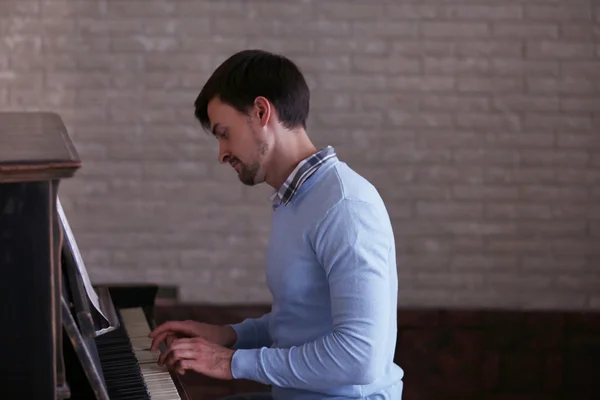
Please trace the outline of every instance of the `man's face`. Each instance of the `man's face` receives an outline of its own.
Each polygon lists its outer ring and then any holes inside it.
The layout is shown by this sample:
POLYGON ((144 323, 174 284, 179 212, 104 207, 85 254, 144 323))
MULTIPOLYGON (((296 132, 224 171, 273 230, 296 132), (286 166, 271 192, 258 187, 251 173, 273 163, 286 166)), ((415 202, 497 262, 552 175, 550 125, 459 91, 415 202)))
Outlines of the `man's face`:
POLYGON ((241 182, 250 186, 264 182, 265 177, 264 164, 268 149, 262 128, 258 109, 252 111, 247 115, 226 104, 216 98, 209 102, 207 110, 213 133, 219 142, 219 162, 228 163, 235 169, 241 182))

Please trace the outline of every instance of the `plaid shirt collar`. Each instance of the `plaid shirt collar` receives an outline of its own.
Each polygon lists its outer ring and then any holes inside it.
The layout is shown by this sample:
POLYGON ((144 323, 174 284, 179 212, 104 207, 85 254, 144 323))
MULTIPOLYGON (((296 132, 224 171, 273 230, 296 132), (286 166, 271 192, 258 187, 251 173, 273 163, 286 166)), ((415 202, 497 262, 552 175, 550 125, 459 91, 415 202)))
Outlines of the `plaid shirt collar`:
POLYGON ((289 176, 278 191, 275 192, 271 197, 272 204, 274 209, 282 205, 287 205, 292 199, 304 182, 310 177, 329 159, 336 157, 336 153, 333 147, 328 146, 300 162, 294 170, 289 176))

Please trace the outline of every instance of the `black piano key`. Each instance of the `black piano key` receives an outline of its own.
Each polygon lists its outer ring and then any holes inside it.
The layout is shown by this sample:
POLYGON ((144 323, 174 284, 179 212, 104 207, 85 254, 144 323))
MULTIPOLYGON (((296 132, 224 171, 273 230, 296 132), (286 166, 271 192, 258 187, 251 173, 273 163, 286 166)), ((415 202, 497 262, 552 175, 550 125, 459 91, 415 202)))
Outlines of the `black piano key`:
POLYGON ((124 360, 122 356, 123 355, 123 351, 120 351, 120 352, 112 354, 113 353, 104 354, 103 357, 107 362, 120 361, 118 360, 125 361, 132 361, 130 360, 124 360))
POLYGON ((111 369, 120 368, 118 367, 126 366, 135 365, 135 363, 133 363, 129 360, 120 360, 115 358, 111 360, 107 359, 103 359, 107 366, 110 366, 111 369))
POLYGON ((143 383, 144 381, 135 376, 127 375, 128 373, 129 372, 125 371, 124 372, 116 374, 112 375, 114 376, 109 376, 105 378, 105 381, 110 382, 115 382, 115 384, 120 384, 122 381, 124 385, 125 383, 126 382, 138 382, 143 383))
POLYGON ((132 387, 139 388, 141 384, 142 385, 144 384, 143 381, 137 380, 116 379, 114 380, 108 380, 106 384, 110 384, 113 388, 117 389, 118 388, 127 388, 132 387))
POLYGON ((130 382, 143 382, 143 380, 136 376, 129 374, 128 373, 129 370, 124 370, 120 373, 117 373, 112 376, 109 376, 104 379, 107 381, 114 381, 117 383, 123 382, 123 384, 130 382))

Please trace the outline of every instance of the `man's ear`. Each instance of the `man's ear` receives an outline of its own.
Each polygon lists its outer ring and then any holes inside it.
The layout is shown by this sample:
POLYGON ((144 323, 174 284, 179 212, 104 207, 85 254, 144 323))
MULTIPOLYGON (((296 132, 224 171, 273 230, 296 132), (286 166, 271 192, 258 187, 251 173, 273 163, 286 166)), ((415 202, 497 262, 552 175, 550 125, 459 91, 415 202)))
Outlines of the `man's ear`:
POLYGON ((254 104, 256 112, 256 116, 259 122, 262 127, 266 126, 269 122, 272 116, 272 107, 270 102, 263 96, 260 96, 255 99, 254 104))

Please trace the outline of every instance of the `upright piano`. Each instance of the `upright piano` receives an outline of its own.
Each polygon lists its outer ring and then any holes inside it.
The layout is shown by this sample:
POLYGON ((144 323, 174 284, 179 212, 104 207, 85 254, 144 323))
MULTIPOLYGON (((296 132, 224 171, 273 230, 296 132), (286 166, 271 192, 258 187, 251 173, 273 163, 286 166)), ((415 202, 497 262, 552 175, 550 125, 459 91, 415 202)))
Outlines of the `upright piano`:
POLYGON ((51 400, 58 399, 105 400, 136 399, 191 400, 176 373, 157 366, 158 353, 149 351, 150 341, 147 335, 154 326, 153 308, 158 286, 96 286, 90 282, 83 259, 58 194, 61 180, 72 178, 82 163, 59 114, 43 112, 0 112, 0 273, 0 344, 3 349, 0 359, 0 399, 51 400))

